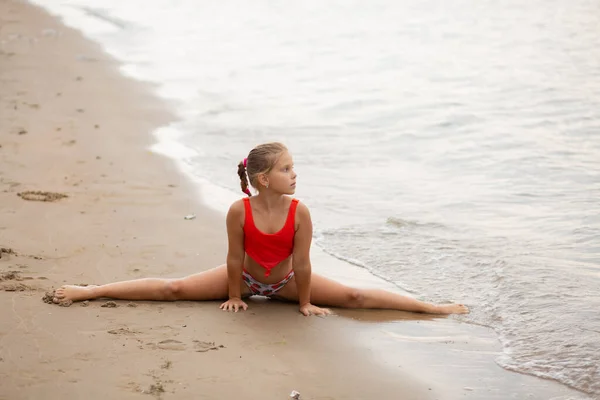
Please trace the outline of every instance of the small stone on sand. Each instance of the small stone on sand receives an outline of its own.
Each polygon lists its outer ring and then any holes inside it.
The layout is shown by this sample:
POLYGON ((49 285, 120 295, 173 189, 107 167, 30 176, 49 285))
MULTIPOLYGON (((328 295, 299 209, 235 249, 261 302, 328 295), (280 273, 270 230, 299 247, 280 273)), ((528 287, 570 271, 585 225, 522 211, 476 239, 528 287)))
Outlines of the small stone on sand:
POLYGON ((112 308, 116 308, 117 306, 117 304, 113 301, 107 301, 107 302, 101 305, 101 307, 112 308))

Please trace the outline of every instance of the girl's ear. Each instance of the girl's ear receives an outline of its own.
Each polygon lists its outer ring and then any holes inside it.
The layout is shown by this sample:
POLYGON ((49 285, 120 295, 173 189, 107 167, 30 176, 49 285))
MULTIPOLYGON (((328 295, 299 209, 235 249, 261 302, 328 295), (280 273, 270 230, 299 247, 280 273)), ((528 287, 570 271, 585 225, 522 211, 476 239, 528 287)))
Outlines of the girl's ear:
POLYGON ((258 175, 258 182, 263 186, 268 187, 268 179, 266 174, 264 173, 262 173, 258 175))

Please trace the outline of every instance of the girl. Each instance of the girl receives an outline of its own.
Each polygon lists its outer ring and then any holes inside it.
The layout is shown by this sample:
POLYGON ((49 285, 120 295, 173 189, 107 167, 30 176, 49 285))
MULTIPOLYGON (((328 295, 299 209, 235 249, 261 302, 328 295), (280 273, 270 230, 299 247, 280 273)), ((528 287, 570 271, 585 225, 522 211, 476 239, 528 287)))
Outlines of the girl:
POLYGON ((103 297, 130 300, 211 300, 228 299, 219 307, 226 311, 246 310, 248 306, 242 299, 255 294, 283 300, 298 302, 300 312, 306 316, 331 314, 329 310, 318 306, 357 308, 390 309, 437 314, 468 313, 468 308, 460 304, 433 305, 394 293, 376 289, 354 289, 312 273, 309 255, 313 229, 309 210, 304 204, 288 196, 295 194, 296 180, 292 157, 285 146, 279 143, 268 143, 255 147, 238 167, 242 190, 249 197, 233 202, 227 214, 228 250, 226 264, 207 271, 179 279, 165 279, 149 278, 114 283, 98 286, 82 286, 66 285, 56 290, 54 302, 78 301, 103 297), (251 185, 258 190, 258 195, 252 196, 249 190, 247 176, 251 185))

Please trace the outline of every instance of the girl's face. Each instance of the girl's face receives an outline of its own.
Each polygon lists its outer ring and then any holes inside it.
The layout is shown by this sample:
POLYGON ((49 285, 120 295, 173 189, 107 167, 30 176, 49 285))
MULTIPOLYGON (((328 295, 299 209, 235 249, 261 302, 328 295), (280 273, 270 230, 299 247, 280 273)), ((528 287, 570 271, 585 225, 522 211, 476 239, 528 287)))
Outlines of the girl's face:
POLYGON ((265 177, 269 188, 277 192, 290 195, 295 193, 296 185, 296 179, 297 175, 294 171, 294 168, 292 156, 286 150, 279 158, 277 162, 270 172, 265 177))

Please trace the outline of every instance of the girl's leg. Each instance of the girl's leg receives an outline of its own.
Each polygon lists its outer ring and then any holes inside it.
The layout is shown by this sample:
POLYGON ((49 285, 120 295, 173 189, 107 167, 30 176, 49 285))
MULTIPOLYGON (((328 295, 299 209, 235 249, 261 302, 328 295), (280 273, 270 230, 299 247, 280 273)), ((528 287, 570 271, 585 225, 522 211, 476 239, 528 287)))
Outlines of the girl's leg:
MULTIPOLYGON (((416 300, 410 297, 379 289, 358 289, 349 287, 314 273, 311 277, 311 303, 320 306, 328 306, 344 308, 379 309, 387 309, 436 314, 461 314, 469 312, 468 308, 461 304, 452 304, 436 305, 416 300)), ((277 293, 278 296, 290 301, 298 301, 297 289, 294 278, 277 293)))
MULTIPOLYGON (((55 300, 59 302, 68 300, 79 301, 104 297, 108 298, 128 300, 159 300, 163 301, 186 300, 219 300, 228 298, 228 285, 226 264, 213 269, 178 279, 171 279, 149 278, 118 282, 97 286, 85 286, 65 285, 55 291, 55 300)), ((242 295, 249 295, 249 289, 241 280, 242 295)))

